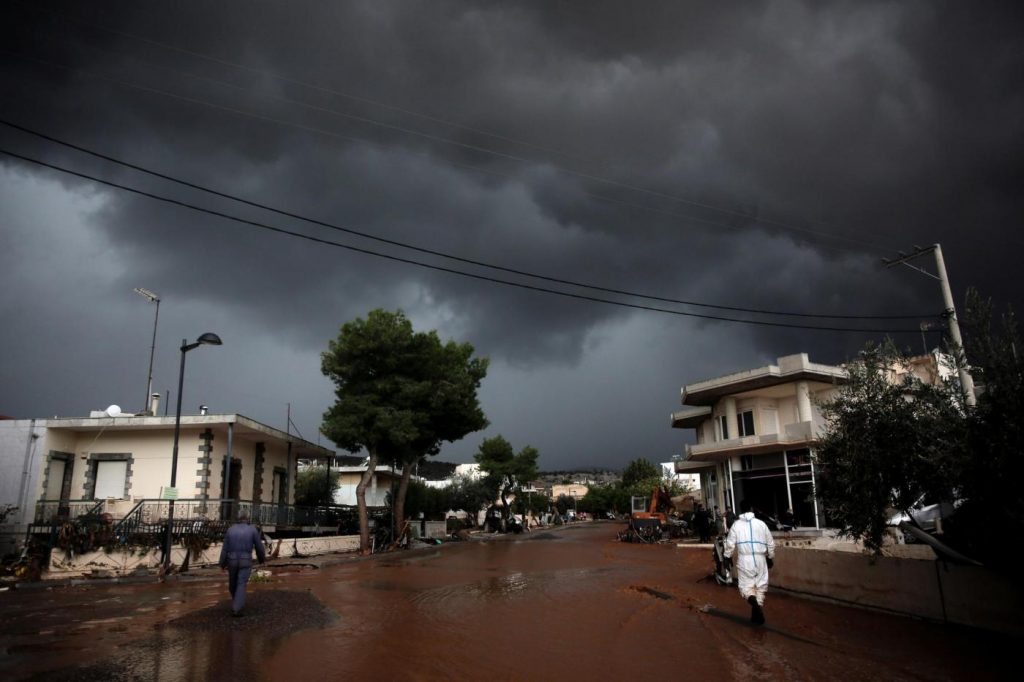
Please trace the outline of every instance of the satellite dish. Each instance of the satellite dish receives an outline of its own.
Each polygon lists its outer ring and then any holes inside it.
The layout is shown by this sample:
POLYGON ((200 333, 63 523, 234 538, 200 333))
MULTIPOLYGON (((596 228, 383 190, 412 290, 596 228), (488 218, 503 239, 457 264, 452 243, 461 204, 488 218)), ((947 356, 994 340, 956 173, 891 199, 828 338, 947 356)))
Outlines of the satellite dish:
POLYGON ((110 417, 118 417, 121 413, 121 409, 117 404, 113 404, 106 408, 105 413, 110 417))

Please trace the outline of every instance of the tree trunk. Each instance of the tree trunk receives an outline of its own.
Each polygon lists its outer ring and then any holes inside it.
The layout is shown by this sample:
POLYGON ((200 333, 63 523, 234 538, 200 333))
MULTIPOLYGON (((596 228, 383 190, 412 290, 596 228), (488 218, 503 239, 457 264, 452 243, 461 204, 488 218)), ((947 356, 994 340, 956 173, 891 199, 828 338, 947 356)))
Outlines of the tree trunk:
POLYGON ((370 546, 369 531, 367 507, 365 497, 366 490, 370 483, 374 474, 377 461, 377 454, 376 449, 369 450, 369 456, 367 464, 367 470, 364 472, 356 489, 357 504, 360 528, 360 554, 365 555, 370 553, 370 546))
POLYGON ((501 509, 502 516, 501 529, 502 533, 507 532, 510 515, 510 511, 507 496, 507 489, 503 486, 500 492, 500 498, 502 502, 502 511, 501 509))
MULTIPOLYGON (((405 502, 413 467, 407 463, 403 463, 403 472, 396 498, 394 501, 393 511, 396 529, 400 532, 403 527, 403 523, 405 519, 405 502)), ((397 543, 398 536, 394 539, 397 543)))

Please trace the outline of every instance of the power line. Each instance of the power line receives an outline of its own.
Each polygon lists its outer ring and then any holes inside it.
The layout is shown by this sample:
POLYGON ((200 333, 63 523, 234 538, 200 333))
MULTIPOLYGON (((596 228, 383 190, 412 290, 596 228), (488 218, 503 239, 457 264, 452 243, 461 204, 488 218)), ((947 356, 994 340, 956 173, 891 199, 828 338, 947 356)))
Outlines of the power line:
POLYGON ((496 265, 390 239, 305 216, 223 192, 113 157, 0 118, 0 123, 11 128, 118 165, 184 186, 287 217, 387 244, 468 264, 550 282, 643 299, 721 310, 778 316, 810 318, 865 320, 896 320, 919 319, 930 315, 845 315, 806 313, 727 306, 644 294, 543 275, 505 266, 496 265))
POLYGON ((920 334, 920 329, 892 329, 833 327, 762 321, 694 313, 619 301, 557 290, 463 271, 341 243, 236 216, 124 185, 26 156, 0 147, 0 152, 8 156, 97 183, 166 203, 265 230, 392 261, 497 284, 570 298, 635 309, 701 319, 769 327, 842 332, 901 334, 920 334))

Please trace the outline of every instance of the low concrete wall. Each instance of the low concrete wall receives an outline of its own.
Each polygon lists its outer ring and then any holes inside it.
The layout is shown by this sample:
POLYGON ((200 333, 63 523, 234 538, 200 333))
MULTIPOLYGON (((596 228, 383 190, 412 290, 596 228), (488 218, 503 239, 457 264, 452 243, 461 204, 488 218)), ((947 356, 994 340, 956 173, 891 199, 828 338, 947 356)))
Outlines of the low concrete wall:
POLYGON ((955 565, 940 561, 891 557, 875 557, 865 554, 778 546, 771 581, 772 586, 803 594, 940 621, 955 623, 1024 636, 1024 622, 1018 617, 1024 607, 1024 589, 1002 576, 984 568, 955 565))
MULTIPOLYGON (((99 550, 70 557, 62 550, 53 549, 49 567, 43 574, 43 579, 62 579, 97 574, 105 576, 120 576, 143 570, 157 569, 160 565, 161 550, 155 548, 144 553, 115 551, 108 553, 99 550)), ((312 556, 324 554, 356 551, 359 547, 359 535, 289 539, 282 539, 278 559, 285 559, 297 556, 312 556)), ((190 557, 190 566, 215 565, 219 560, 221 543, 215 543, 197 556, 190 557)), ((174 546, 171 553, 172 563, 179 566, 184 562, 185 551, 182 547, 174 546)), ((274 540, 270 550, 276 548, 278 540, 274 540)))

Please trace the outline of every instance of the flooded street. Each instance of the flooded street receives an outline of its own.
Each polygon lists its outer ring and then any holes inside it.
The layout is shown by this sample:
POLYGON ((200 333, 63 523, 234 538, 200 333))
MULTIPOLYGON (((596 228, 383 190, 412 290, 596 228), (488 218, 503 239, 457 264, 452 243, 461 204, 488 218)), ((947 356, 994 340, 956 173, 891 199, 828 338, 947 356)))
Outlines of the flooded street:
POLYGON ((750 611, 735 591, 707 581, 710 559, 707 550, 617 543, 614 524, 591 524, 506 538, 433 547, 329 565, 322 568, 278 567, 269 583, 252 584, 245 618, 230 619, 223 580, 191 580, 168 584, 103 584, 48 590, 20 590, 0 594, 0 676, 4 679, 95 680, 300 679, 478 680, 653 679, 691 675, 710 680, 936 680, 1000 678, 997 652, 1008 642, 981 633, 770 593, 766 608, 768 627, 757 629, 745 623, 750 611))

